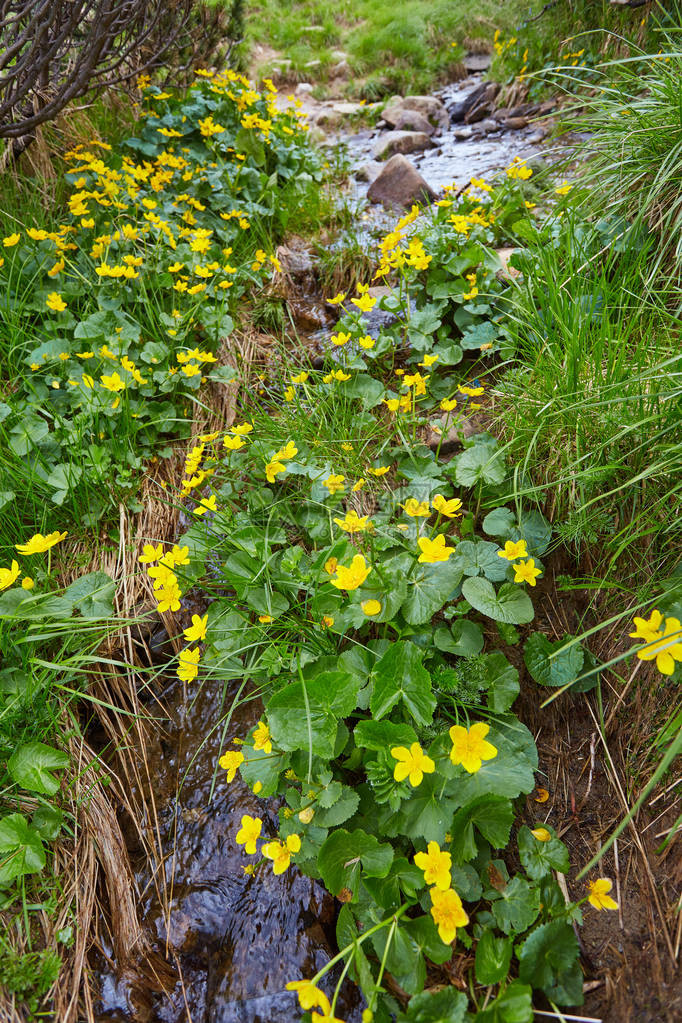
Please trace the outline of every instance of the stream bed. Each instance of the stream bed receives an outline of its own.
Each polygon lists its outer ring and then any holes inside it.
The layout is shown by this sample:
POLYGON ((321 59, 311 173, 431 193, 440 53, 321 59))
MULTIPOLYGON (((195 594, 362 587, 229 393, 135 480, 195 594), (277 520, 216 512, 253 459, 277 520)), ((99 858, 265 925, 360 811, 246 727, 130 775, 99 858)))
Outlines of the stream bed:
MULTIPOLYGON (((228 785, 216 762, 234 736, 244 736, 259 718, 261 706, 255 698, 236 705, 225 730, 221 725, 238 689, 211 678, 185 686, 172 677, 158 695, 164 709, 150 754, 150 773, 153 778, 165 877, 154 877, 154 867, 131 839, 130 856, 141 898, 140 916, 151 947, 166 967, 163 980, 151 981, 149 971, 131 964, 119 971, 110 958, 101 957, 98 975, 100 994, 95 1018, 102 1023, 298 1023, 301 1013, 294 993, 285 991, 287 981, 311 976, 334 955, 335 901, 319 883, 301 875, 294 867, 276 878, 268 861, 247 875, 242 868, 250 862, 234 840, 243 813, 262 816, 264 835, 275 835, 278 802, 259 800, 238 777, 228 785), (168 897, 161 899, 156 890, 165 888, 168 897)), ((540 133, 532 125, 516 131, 494 130, 468 133, 455 125, 435 139, 436 147, 409 157, 436 192, 454 181, 463 186, 472 176, 487 177, 507 166, 516 155, 528 160, 539 152, 540 133)), ((355 170, 368 161, 379 131, 375 129, 350 134, 336 133, 327 143, 344 145, 355 170)), ((369 214, 361 212, 368 185, 356 179, 353 185, 367 237, 383 226, 386 214, 375 206, 369 214)), ((355 987, 346 984, 336 1013, 352 1023, 360 1019, 362 1003, 355 987)), ((481 81, 476 76, 435 93, 447 107, 456 102, 481 81)), ((302 303, 314 300, 303 294, 302 303)))

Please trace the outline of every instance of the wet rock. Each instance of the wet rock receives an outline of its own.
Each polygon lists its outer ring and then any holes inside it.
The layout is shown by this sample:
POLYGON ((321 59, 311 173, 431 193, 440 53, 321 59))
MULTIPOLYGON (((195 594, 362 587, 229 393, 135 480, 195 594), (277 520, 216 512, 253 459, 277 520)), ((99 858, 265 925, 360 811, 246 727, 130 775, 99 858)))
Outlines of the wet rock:
POLYGON ((368 161, 357 169, 355 173, 356 180, 367 182, 371 184, 378 176, 381 173, 383 165, 377 161, 368 161))
POLYGON ((373 157, 378 160, 383 160, 395 154, 404 154, 423 150, 433 146, 429 136, 422 132, 412 131, 400 131, 392 130, 381 135, 374 144, 372 150, 373 157))
POLYGON ((382 111, 382 118, 390 127, 394 126, 399 115, 403 108, 403 97, 399 95, 393 95, 387 102, 382 111))
POLYGON ((295 93, 298 95, 312 94, 314 86, 308 82, 301 82, 296 86, 295 93))
POLYGON ((300 277, 310 275, 314 270, 314 263, 310 252, 306 249, 296 249, 285 246, 279 246, 277 250, 277 256, 281 263, 283 271, 290 276, 295 277, 300 277))
POLYGON ((488 133, 500 130, 500 124, 491 118, 486 118, 477 124, 477 129, 485 133, 488 133))
POLYGON ((459 141, 463 141, 468 139, 472 136, 473 130, 470 126, 464 126, 455 128, 452 133, 455 139, 459 141))
POLYGON ((490 54, 482 53, 469 53, 464 58, 463 63, 467 71, 472 72, 481 72, 489 69, 492 62, 492 58, 490 54))
POLYGON ((452 122, 457 124, 463 122, 467 114, 475 105, 485 93, 487 87, 487 83, 482 83, 469 91, 463 99, 451 104, 447 107, 447 111, 452 122))
POLYGON ((421 114, 440 132, 447 131, 450 123, 448 112, 442 103, 436 97, 430 96, 406 96, 403 101, 403 107, 411 110, 415 110, 421 114))
POLYGON ((342 114, 330 107, 323 107, 316 115, 314 119, 315 125, 322 127, 336 127, 342 122, 342 114))
POLYGON ((398 113, 395 122, 394 129, 400 131, 412 131, 421 132, 429 136, 434 134, 435 128, 429 121, 429 120, 417 111, 407 108, 402 108, 398 113))
POLYGON ((368 191, 368 200, 372 203, 380 203, 388 207, 408 207, 415 203, 429 203, 436 198, 436 194, 410 161, 398 153, 387 161, 381 172, 372 183, 368 191))
POLYGON ((501 87, 499 83, 489 82, 485 84, 484 89, 480 94, 463 118, 466 123, 475 123, 489 116, 492 112, 495 99, 499 92, 501 87))
POLYGON ((526 140, 528 144, 536 144, 542 141, 546 138, 547 134, 547 129, 540 128, 528 136, 526 140))
POLYGON ((349 102, 338 102, 333 104, 332 110, 344 116, 351 116, 362 112, 365 108, 364 104, 349 102))
POLYGON ((301 297, 297 298, 291 297, 287 299, 287 307, 294 323, 299 330, 307 333, 316 331, 326 326, 330 320, 324 306, 312 300, 307 300, 301 297))
POLYGON ((519 130, 528 126, 528 121, 526 117, 520 116, 515 117, 509 117, 504 120, 504 124, 505 128, 513 130, 519 130))

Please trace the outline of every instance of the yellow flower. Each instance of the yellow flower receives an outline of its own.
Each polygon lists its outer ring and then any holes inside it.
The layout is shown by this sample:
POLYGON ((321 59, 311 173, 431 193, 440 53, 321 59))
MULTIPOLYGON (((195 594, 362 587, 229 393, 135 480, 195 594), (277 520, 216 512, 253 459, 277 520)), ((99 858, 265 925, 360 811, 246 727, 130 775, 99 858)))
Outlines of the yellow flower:
POLYGON ((339 475, 331 474, 328 478, 323 481, 323 484, 328 490, 331 496, 340 491, 343 491, 344 487, 343 485, 345 478, 343 475, 339 475))
POLYGON ((324 615, 322 618, 322 623, 323 627, 327 628, 331 628, 334 624, 334 617, 329 615, 324 615))
POLYGON ((414 387, 414 395, 418 396, 426 394, 426 385, 429 379, 429 375, 423 376, 420 372, 415 372, 417 373, 404 375, 403 380, 403 384, 407 387, 414 387))
POLYGON ((356 589, 364 583, 371 571, 371 567, 366 564, 364 556, 358 554, 353 557, 350 567, 346 567, 342 565, 337 565, 336 572, 337 579, 331 579, 331 584, 337 588, 352 591, 356 589))
POLYGON ((309 377, 309 373, 305 371, 301 371, 300 373, 295 376, 291 376, 291 384, 301 384, 306 382, 309 377))
POLYGON ((360 477, 357 481, 352 487, 351 489, 353 492, 357 492, 362 489, 366 482, 364 478, 360 477))
POLYGON ((413 742, 409 748, 398 746, 391 749, 391 755, 398 761, 394 769, 394 780, 401 782, 408 778, 411 787, 417 787, 421 782, 425 773, 433 773, 435 769, 434 761, 425 753, 419 743, 413 742))
POLYGON ((34 580, 30 576, 25 576, 22 580, 21 587, 26 590, 31 590, 34 588, 35 584, 34 580))
POLYGON ((295 390, 293 386, 289 386, 284 390, 283 395, 286 402, 292 402, 295 396, 295 390))
POLYGON ((436 841, 429 841, 426 852, 417 852, 414 857, 414 863, 424 874, 424 880, 427 885, 434 885, 438 889, 445 891, 451 886, 451 868, 452 862, 450 852, 442 851, 436 841))
POLYGON ((60 533, 56 531, 47 535, 43 535, 39 533, 33 535, 26 544, 21 544, 15 545, 18 552, 25 556, 37 553, 42 553, 48 550, 60 542, 67 536, 67 532, 60 533))
POLYGON ((270 615, 266 614, 263 614, 258 616, 259 623, 264 624, 268 624, 273 622, 274 618, 270 615))
POLYGON ((370 350, 375 346, 376 340, 370 335, 365 335, 358 338, 358 342, 362 348, 366 350, 370 350))
POLYGON ((10 235, 3 238, 3 245, 6 249, 12 247, 16 245, 20 239, 20 233, 14 233, 10 235))
POLYGON ((177 673, 177 677, 182 681, 191 681, 198 676, 198 665, 200 656, 200 652, 197 647, 196 649, 186 649, 180 652, 177 673))
POLYGON ((261 750, 267 754, 272 753, 272 743, 269 728, 265 722, 259 721, 254 731, 253 735, 254 749, 261 750))
POLYGON ((538 841, 543 842, 551 841, 552 835, 545 827, 539 827, 535 829, 531 829, 531 833, 538 841))
POLYGON ((203 498, 200 502, 198 506, 194 508, 193 513, 196 515, 202 515, 207 511, 217 511, 217 503, 215 495, 211 495, 207 498, 203 498))
POLYGON ((514 583, 520 583, 525 582, 534 587, 536 584, 536 578, 541 574, 541 570, 537 569, 533 558, 513 564, 514 574, 514 583))
POLYGON ((376 298, 372 298, 368 293, 363 293, 360 298, 352 298, 351 301, 361 312, 366 312, 371 311, 376 303, 376 298))
POLYGON ((190 643, 198 642, 204 639, 206 635, 208 614, 201 616, 194 614, 192 616, 192 625, 183 630, 185 639, 190 643))
POLYGON ((650 618, 646 620, 640 617, 634 617, 635 631, 628 635, 633 638, 639 638, 649 642, 655 639, 659 638, 661 628, 664 622, 664 618, 660 611, 654 609, 651 613, 650 618))
POLYGON ((244 761, 244 755, 238 751, 228 751, 220 757, 218 762, 220 767, 227 771, 227 776, 226 780, 229 784, 234 780, 237 770, 244 761))
MULTIPOLYGON (((682 661, 682 627, 680 621, 674 617, 668 617, 662 630, 651 632, 646 636, 642 637, 646 640, 647 645, 637 651, 638 660, 650 661, 655 659, 657 668, 662 674, 669 675, 673 673, 676 661, 682 661)), ((658 612, 653 612, 651 621, 658 612)))
POLYGON ((459 895, 451 888, 442 891, 437 888, 433 888, 430 893, 432 902, 431 914, 437 927, 440 938, 446 944, 451 944, 455 937, 457 928, 467 926, 469 918, 463 907, 459 895))
POLYGON ((442 534, 438 534, 433 541, 426 537, 420 537, 417 542, 421 552, 418 559, 419 563, 431 564, 448 561, 451 554, 455 552, 455 548, 446 546, 446 537, 442 534))
POLYGON ((441 410, 448 412, 453 411, 457 406, 457 399, 443 399, 440 403, 441 410))
POLYGON ((17 561, 13 560, 9 569, 7 568, 0 568, 0 590, 7 589, 19 577, 20 573, 19 565, 17 561))
POLYGON ((263 845, 261 850, 263 855, 267 858, 273 860, 273 873, 277 875, 281 874, 288 869, 291 861, 291 852, 299 852, 301 844, 299 836, 293 834, 288 836, 285 843, 278 841, 272 841, 263 845))
POLYGON ((463 395, 471 397, 475 397, 480 395, 484 393, 485 388, 482 386, 475 387, 471 387, 463 385, 458 385, 458 391, 463 395))
POLYGON ((588 901, 594 908, 600 911, 603 909, 618 910, 618 903, 608 894, 612 888, 612 882, 606 878, 599 878, 595 881, 586 883, 589 891, 588 901))
POLYGON ((489 724, 479 722, 472 725, 468 731, 464 726, 454 725, 449 730, 449 735, 453 744, 450 754, 450 759, 454 766, 460 764, 469 773, 476 773, 482 767, 482 762, 495 758, 498 750, 484 738, 489 733, 489 724))
POLYGON ((143 546, 143 553, 138 558, 138 562, 142 564, 148 564, 159 560, 163 555, 163 545, 159 544, 155 547, 149 543, 143 546))
POLYGON ((333 298, 327 299, 327 303, 333 305, 338 305, 342 303, 346 297, 346 293, 338 292, 333 298))
POLYGON ((293 459, 298 452, 298 450, 293 441, 289 441, 285 446, 273 455, 273 459, 287 459, 285 460, 293 459))
POLYGON ((112 392, 119 392, 125 388, 125 383, 117 372, 110 375, 101 375, 100 380, 102 387, 112 392))
POLYGON ((349 341, 351 337, 350 333, 340 332, 331 336, 331 343, 335 346, 343 346, 349 341))
POLYGON ((533 800, 541 804, 548 801, 550 796, 549 791, 542 787, 538 786, 537 789, 537 794, 533 800))
POLYGON ((46 299, 46 306, 53 311, 63 311, 67 308, 67 304, 64 302, 59 293, 55 292, 51 292, 46 299))
POLYGON ((371 467, 367 470, 370 474, 378 478, 384 475, 390 471, 390 466, 381 466, 377 467, 371 467))
POLYGON ((285 464, 273 458, 273 459, 266 463, 265 468, 266 478, 269 483, 274 483, 277 475, 286 472, 287 468, 285 464))
POLYGON ((231 432, 237 436, 245 436, 253 431, 253 426, 250 422, 246 422, 232 427, 231 432))
POLYGON ((176 611, 180 609, 180 598, 182 594, 176 581, 160 588, 155 594, 157 601, 157 610, 161 613, 168 611, 176 611))
POLYGON ((428 517, 430 513, 430 506, 428 501, 419 502, 417 499, 409 497, 402 506, 407 515, 411 517, 428 517))
POLYGON ((428 368, 434 364, 439 358, 438 354, 433 355, 429 354, 425 354, 422 362, 417 364, 424 368, 428 368))
POLYGON ((335 557, 331 557, 325 562, 324 567, 325 571, 330 575, 332 575, 336 573, 338 563, 338 559, 335 557))
POLYGON ((239 436, 232 436, 234 437, 225 436, 223 440, 223 444, 226 449, 230 451, 234 451, 238 450, 244 446, 246 442, 239 436))
POLYGON ((497 555, 509 561, 514 561, 518 558, 527 558, 528 554, 525 540, 522 539, 518 541, 506 541, 504 549, 498 550, 497 555))
POLYGON ((343 530, 352 534, 371 529, 372 524, 369 520, 369 516, 360 517, 355 510, 347 511, 344 519, 334 518, 334 523, 338 525, 343 530))
POLYGON ((350 379, 351 375, 346 373, 339 369, 340 370, 333 371, 323 377, 323 383, 332 383, 333 381, 337 381, 342 382, 350 379))
POLYGON ((308 980, 301 980, 286 983, 286 989, 290 991, 296 991, 301 1008, 305 1011, 319 1007, 327 1016, 331 1011, 330 1004, 327 997, 323 991, 314 985, 312 981, 308 980))
POLYGON ((573 189, 573 185, 568 183, 564 181, 563 185, 556 188, 555 193, 560 196, 565 196, 573 189))
POLYGON ((245 851, 248 855, 255 855, 257 847, 256 843, 261 834, 262 826, 262 822, 260 818, 247 815, 241 817, 241 826, 236 835, 236 842, 240 845, 244 845, 245 851))
POLYGON ((373 617, 380 614, 382 610, 382 606, 379 600, 373 599, 369 599, 361 602, 361 607, 364 614, 368 617, 373 617))
POLYGON ((441 494, 437 494, 432 501, 433 508, 441 514, 449 518, 457 517, 460 513, 459 511, 462 507, 462 503, 460 499, 455 498, 448 500, 441 494))

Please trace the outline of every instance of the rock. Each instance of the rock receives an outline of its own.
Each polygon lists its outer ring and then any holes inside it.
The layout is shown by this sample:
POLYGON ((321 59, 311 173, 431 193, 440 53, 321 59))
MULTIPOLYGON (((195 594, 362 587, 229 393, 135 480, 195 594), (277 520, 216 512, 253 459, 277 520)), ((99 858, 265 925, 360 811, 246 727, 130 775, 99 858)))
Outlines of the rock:
POLYGON ((387 102, 382 111, 382 115, 383 119, 389 126, 393 127, 399 114, 403 108, 403 98, 398 95, 394 95, 387 102))
POLYGON ((295 92, 297 95, 312 94, 314 86, 310 83, 306 82, 300 82, 296 87, 295 92))
POLYGON ((372 203, 380 203, 388 207, 409 207, 415 202, 428 204, 436 198, 436 194, 412 164, 403 155, 397 154, 387 161, 381 172, 372 183, 368 191, 368 200, 372 203))
POLYGON ((346 51, 339 49, 335 49, 331 51, 330 56, 331 59, 337 61, 342 61, 347 59, 348 55, 346 51))
POLYGON ((382 160, 395 154, 421 151, 433 145, 428 135, 422 132, 410 131, 388 131, 379 136, 372 148, 372 154, 375 159, 382 160))
POLYGON ((371 183, 376 179, 383 169, 383 165, 379 162, 375 161, 369 161, 359 167, 355 172, 355 177, 357 180, 371 183))
POLYGON ((397 115, 394 126, 394 130, 422 132, 429 136, 433 135, 435 130, 434 126, 421 114, 418 111, 407 108, 402 108, 397 115))
POLYGON ((509 117, 504 120, 504 126, 509 129, 514 130, 519 130, 528 126, 528 120, 524 117, 519 116, 515 117, 509 117))
POLYGON ((320 67, 322 62, 318 59, 314 59, 305 63, 304 66, 307 69, 316 69, 320 67))
POLYGON ((466 70, 470 72, 481 72, 489 69, 492 62, 492 58, 490 54, 480 53, 469 53, 464 58, 463 63, 466 70))
POLYGON ((342 120, 342 116, 340 113, 329 107, 324 107, 316 113, 314 120, 315 125, 321 126, 334 127, 340 124, 342 120))
POLYGON ((361 103, 345 102, 335 102, 332 107, 333 110, 344 116, 348 116, 356 114, 364 110, 365 106, 361 103))
POLYGON ((540 128, 527 137, 526 142, 531 145, 539 143, 545 139, 547 135, 547 130, 540 128))
POLYGON ((484 94, 488 83, 482 83, 473 89, 460 101, 452 104, 447 108, 450 118, 453 123, 459 123, 465 120, 466 115, 484 94))
POLYGON ((500 124, 491 118, 486 118, 478 123, 477 128, 481 131, 488 133, 499 131, 501 127, 500 124))
POLYGON ((305 276, 314 272, 314 263, 310 252, 306 249, 296 249, 288 246, 280 245, 277 250, 277 257, 280 261, 284 273, 296 277, 305 276))
POLYGON ((409 109, 418 111, 421 114, 439 131, 447 131, 450 123, 448 112, 444 106, 439 100, 432 96, 406 96, 403 101, 403 107, 409 109))
POLYGON ((455 139, 459 141, 463 141, 469 139, 473 133, 473 129, 468 126, 462 126, 454 129, 452 133, 455 139))
POLYGON ((475 123, 482 120, 490 115, 492 111, 494 101, 501 87, 498 83, 492 82, 486 83, 483 91, 463 118, 466 123, 475 123))
POLYGON ((332 77, 344 77, 349 73, 349 67, 348 63, 345 59, 338 62, 332 67, 331 72, 332 77))

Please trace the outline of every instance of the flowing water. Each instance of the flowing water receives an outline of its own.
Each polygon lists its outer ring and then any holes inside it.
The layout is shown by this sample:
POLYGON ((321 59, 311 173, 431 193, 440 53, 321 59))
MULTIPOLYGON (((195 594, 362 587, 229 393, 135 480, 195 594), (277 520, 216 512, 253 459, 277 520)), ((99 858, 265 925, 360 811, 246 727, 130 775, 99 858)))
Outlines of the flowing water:
MULTIPOLYGON (((143 894, 139 911, 149 942, 164 969, 116 968, 110 957, 101 957, 98 1022, 123 1023, 298 1023, 301 1014, 294 994, 285 990, 286 981, 311 976, 326 963, 334 952, 335 901, 320 884, 301 875, 295 868, 276 878, 269 863, 259 865, 252 876, 242 870, 249 861, 234 841, 242 813, 262 816, 265 836, 276 834, 278 801, 260 801, 238 777, 229 785, 215 762, 234 736, 244 736, 259 718, 261 707, 257 699, 237 705, 225 730, 220 725, 237 691, 213 679, 184 686, 173 677, 159 697, 165 709, 150 762, 164 861, 165 878, 155 877, 152 865, 131 839, 130 855, 138 887, 143 894), (161 900, 155 892, 164 886, 169 900, 161 900)), ((464 185, 471 176, 484 177, 507 166, 514 156, 529 158, 537 153, 537 129, 490 133, 483 137, 459 139, 457 126, 437 139, 437 148, 410 157, 434 190, 456 181, 464 185)), ((376 132, 366 131, 335 140, 345 145, 356 168, 367 161, 376 132)), ((356 990, 347 983, 336 1013, 352 1023, 359 1019, 361 1002, 356 990)), ((437 94, 448 105, 461 99, 478 81, 474 78, 449 86, 437 94)), ((358 212, 358 229, 369 238, 386 217, 376 208, 371 214, 358 212)), ((356 183, 358 201, 362 201, 368 186, 356 183)), ((319 297, 303 296, 303 306, 321 302, 319 297)), ((316 333, 328 336, 328 328, 316 333)))

